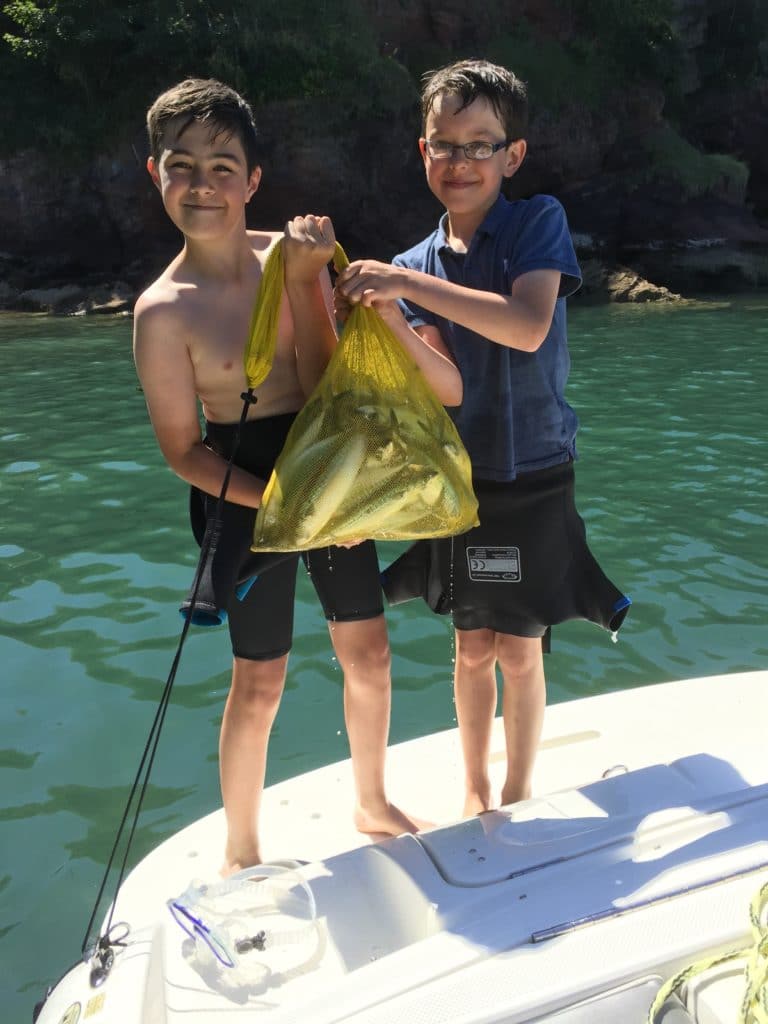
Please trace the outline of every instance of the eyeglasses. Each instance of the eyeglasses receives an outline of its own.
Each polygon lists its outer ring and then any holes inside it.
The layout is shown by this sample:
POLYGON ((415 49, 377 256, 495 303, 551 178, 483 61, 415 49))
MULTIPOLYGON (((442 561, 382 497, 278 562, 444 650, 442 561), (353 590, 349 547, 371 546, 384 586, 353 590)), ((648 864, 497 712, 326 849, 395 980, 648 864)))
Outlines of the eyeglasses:
POLYGON ((466 160, 477 161, 490 159, 495 153, 509 145, 507 141, 492 143, 485 141, 474 141, 464 144, 453 144, 445 141, 424 139, 423 143, 426 151, 432 160, 447 160, 452 158, 455 152, 460 151, 466 160))

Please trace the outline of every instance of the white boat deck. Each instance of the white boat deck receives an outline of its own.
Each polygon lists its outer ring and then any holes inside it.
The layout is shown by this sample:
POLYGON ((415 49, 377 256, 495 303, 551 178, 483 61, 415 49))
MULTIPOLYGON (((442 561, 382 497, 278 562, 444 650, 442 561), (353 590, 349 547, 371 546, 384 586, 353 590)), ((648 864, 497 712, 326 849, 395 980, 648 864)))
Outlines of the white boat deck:
MULTIPOLYGON (((748 938, 748 901, 768 872, 768 759, 765 754, 768 671, 661 684, 549 707, 537 763, 534 799, 457 823, 463 789, 458 737, 454 730, 392 747, 389 758, 389 795, 406 809, 437 822, 428 832, 375 843, 353 830, 351 764, 343 762, 269 788, 261 812, 267 860, 296 859, 318 906, 315 923, 293 918, 294 938, 244 958, 232 972, 200 957, 164 908, 167 900, 180 895, 193 878, 215 881, 224 838, 223 812, 210 815, 167 840, 130 874, 120 894, 114 919, 130 922, 133 941, 121 954, 102 992, 112 1009, 98 1024, 211 1024, 225 1020, 274 1024, 391 1024, 643 1024, 649 1004, 664 979, 703 953, 736 948, 748 938)), ((737 990, 720 985, 701 989, 696 1024, 730 1024, 737 990)), ((71 980, 69 992, 53 993, 40 1024, 57 1021, 81 981, 71 980)), ((498 786, 504 766, 503 735, 497 722, 491 763, 498 786)), ((256 915, 270 934, 286 936, 285 922, 266 911, 256 915)))
MULTIPOLYGON (((563 789, 576 789, 599 781, 607 771, 648 772, 624 786, 626 802, 631 805, 634 791, 653 781, 652 770, 666 762, 666 751, 675 751, 676 787, 684 787, 686 777, 694 777, 696 786, 719 793, 768 782, 768 758, 764 757, 765 730, 768 719, 768 670, 742 674, 729 690, 730 676, 706 677, 610 693, 548 707, 534 774, 534 801, 563 789)), ((345 760, 302 775, 300 787, 291 779, 267 788, 260 817, 265 862, 283 859, 316 861, 376 841, 357 832, 351 820, 354 800, 350 761, 345 760)), ((388 758, 388 788, 390 799, 405 810, 440 826, 460 820, 464 789, 460 748, 456 729, 391 746, 388 758)), ((224 811, 216 811, 179 832, 153 852, 151 872, 164 892, 183 889, 190 878, 214 879, 218 875, 225 838, 224 811)), ((506 761, 501 718, 495 720, 491 752, 491 773, 497 794, 500 790, 506 761)), ((530 818, 539 815, 535 804, 524 811, 530 818)), ((149 880, 141 877, 142 889, 149 880)))

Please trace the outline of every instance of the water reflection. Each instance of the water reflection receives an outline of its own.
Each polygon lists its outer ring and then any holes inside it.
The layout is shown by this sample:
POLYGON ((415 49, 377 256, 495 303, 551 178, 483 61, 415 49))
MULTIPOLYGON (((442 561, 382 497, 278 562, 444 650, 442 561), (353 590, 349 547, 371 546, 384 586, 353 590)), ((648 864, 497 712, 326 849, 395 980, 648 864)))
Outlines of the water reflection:
MULTIPOLYGON (((0 933, 0 961, 9 978, 8 1019, 24 1019, 43 986, 74 958, 107 855, 179 637, 178 603, 189 585, 196 558, 185 521, 186 489, 166 468, 157 450, 131 364, 129 322, 0 317, 0 364, 6 425, 0 436, 0 502, 4 526, 0 556, 0 646, 6 702, 0 745, 3 791, 0 831, 8 871, 0 881, 6 918, 0 933)), ((742 301, 717 307, 579 309, 571 311, 572 377, 568 395, 581 417, 577 497, 596 556, 634 604, 617 646, 598 627, 573 622, 557 628, 547 665, 550 701, 697 674, 764 667, 768 659, 764 620, 768 489, 760 382, 768 379, 764 301, 742 301)), ((134 855, 138 856, 181 825, 218 806, 217 732, 229 679, 229 641, 224 628, 189 633, 134 855)), ((342 679, 313 589, 301 578, 297 590, 296 635, 286 691, 270 747, 269 778, 273 781, 347 755, 341 695, 342 679)), ((394 659, 393 740, 453 726, 451 632, 448 622, 411 603, 388 612, 394 659)), ((397 556, 397 544, 381 551, 384 563, 397 556)))

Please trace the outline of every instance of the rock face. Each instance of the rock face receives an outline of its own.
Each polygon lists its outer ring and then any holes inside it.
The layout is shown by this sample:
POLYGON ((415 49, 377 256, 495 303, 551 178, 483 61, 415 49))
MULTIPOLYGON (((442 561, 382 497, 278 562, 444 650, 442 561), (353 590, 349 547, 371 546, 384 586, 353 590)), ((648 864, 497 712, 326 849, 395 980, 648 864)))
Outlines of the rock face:
MULTIPOLYGON (((671 128, 662 91, 656 86, 618 83, 604 102, 590 106, 569 96, 533 112, 526 163, 508 185, 511 198, 547 191, 563 201, 585 270, 584 297, 616 301, 674 301, 675 296, 768 284, 768 80, 724 90, 702 80, 697 55, 706 42, 706 26, 723 5, 717 0, 675 0, 687 92, 682 137, 671 128), (724 158, 720 176, 708 153, 732 153, 742 164, 724 158)), ((127 126, 125 144, 86 167, 53 171, 44 158, 32 151, 0 161, 0 307, 71 313, 128 310, 138 294, 177 250, 181 239, 162 211, 160 199, 145 170, 146 148, 138 110, 136 124, 127 126)), ((326 99, 267 104, 257 115, 264 142, 263 183, 247 211, 250 225, 279 230, 290 216, 307 212, 329 213, 351 258, 365 255, 388 259, 433 229, 441 211, 426 187, 418 149, 419 113, 414 90, 413 103, 386 120, 348 118, 326 99)), ((404 60, 420 47, 458 53, 483 53, 498 34, 496 5, 471 7, 456 0, 427 0, 401 5, 365 0, 383 52, 404 60)), ((510 26, 525 17, 540 40, 567 41, 575 29, 564 5, 540 0, 513 0, 504 6, 510 26)))
POLYGON ((60 287, 27 289, 16 294, 14 298, 14 308, 19 311, 42 312, 63 315, 82 315, 86 314, 121 315, 131 312, 135 299, 135 290, 124 282, 116 282, 112 285, 97 285, 90 290, 77 285, 65 285, 60 287))
POLYGON ((641 302, 652 302, 673 303, 683 301, 683 297, 662 286, 654 284, 640 276, 636 271, 624 266, 612 266, 606 265, 595 259, 582 259, 581 264, 583 279, 583 284, 577 295, 579 301, 641 302))

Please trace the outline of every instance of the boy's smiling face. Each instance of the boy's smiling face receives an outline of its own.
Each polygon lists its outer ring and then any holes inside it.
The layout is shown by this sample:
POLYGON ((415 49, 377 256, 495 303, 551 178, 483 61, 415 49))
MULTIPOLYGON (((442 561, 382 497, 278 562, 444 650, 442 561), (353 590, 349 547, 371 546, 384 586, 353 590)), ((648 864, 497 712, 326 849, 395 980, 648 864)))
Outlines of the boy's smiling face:
POLYGON ((460 96, 451 93, 438 96, 426 120, 425 139, 420 140, 420 147, 425 166, 428 185, 452 217, 476 221, 474 228, 480 223, 498 196, 503 178, 512 176, 522 163, 527 148, 524 139, 507 141, 504 126, 490 102, 481 96, 462 109, 460 96), (448 159, 436 160, 430 157, 424 140, 447 142, 455 146, 480 141, 492 143, 508 142, 506 146, 485 160, 470 160, 457 148, 448 159))
POLYGON ((244 224, 244 207, 258 188, 262 169, 256 167, 249 175, 244 149, 238 137, 219 131, 213 126, 193 120, 189 123, 179 118, 169 123, 165 132, 162 152, 157 162, 150 156, 147 166, 153 181, 160 191, 166 211, 178 228, 189 238, 202 239, 222 236, 244 224))

